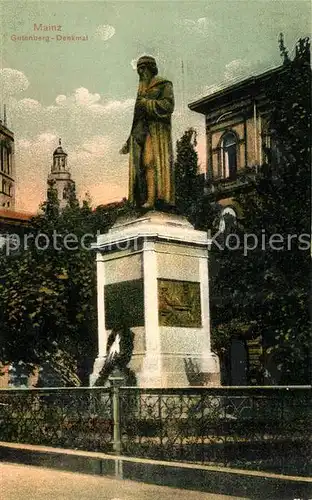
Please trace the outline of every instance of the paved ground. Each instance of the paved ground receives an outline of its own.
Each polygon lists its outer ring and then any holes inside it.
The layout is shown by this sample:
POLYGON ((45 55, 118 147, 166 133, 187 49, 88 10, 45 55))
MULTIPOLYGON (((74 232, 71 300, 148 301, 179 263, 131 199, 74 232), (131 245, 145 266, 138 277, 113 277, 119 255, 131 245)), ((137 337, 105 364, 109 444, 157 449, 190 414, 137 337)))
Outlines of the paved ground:
POLYGON ((229 500, 239 500, 239 497, 234 497, 163 487, 128 481, 120 481, 103 477, 69 472, 64 472, 53 469, 47 469, 39 467, 2 463, 0 467, 0 483, 1 499, 8 500, 111 500, 229 500))

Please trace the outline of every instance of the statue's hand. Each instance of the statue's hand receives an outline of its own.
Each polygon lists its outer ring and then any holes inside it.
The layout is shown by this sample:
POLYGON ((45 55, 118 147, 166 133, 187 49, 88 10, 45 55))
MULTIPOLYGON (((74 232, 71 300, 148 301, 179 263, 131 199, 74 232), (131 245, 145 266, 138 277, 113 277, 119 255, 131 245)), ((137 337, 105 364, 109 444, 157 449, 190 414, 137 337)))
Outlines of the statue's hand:
POLYGON ((144 110, 146 106, 146 101, 148 100, 144 97, 141 97, 141 96, 137 98, 136 103, 136 109, 143 110, 144 110))
POLYGON ((129 152, 129 148, 128 143, 125 143, 121 149, 120 149, 119 153, 122 154, 128 154, 129 152))

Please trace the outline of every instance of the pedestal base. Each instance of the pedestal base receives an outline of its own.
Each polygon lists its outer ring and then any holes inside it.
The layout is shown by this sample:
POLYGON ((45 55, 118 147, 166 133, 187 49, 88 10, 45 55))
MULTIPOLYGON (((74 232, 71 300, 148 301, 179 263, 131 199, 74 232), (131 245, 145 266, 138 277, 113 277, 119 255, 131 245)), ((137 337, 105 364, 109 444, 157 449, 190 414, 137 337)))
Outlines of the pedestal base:
POLYGON ((95 363, 91 379, 94 383, 99 374, 104 362, 108 335, 112 328, 117 328, 122 317, 134 334, 134 348, 129 367, 135 374, 138 387, 158 387, 163 388, 207 385, 214 386, 220 384, 220 370, 217 356, 210 349, 209 289, 208 266, 208 240, 205 232, 195 230, 185 217, 155 211, 151 211, 136 219, 127 217, 118 221, 108 233, 98 237, 96 245, 98 268, 97 274, 98 284, 99 356, 95 363))
POLYGON ((212 353, 209 357, 203 359, 193 356, 188 357, 183 355, 170 355, 160 354, 157 359, 146 356, 143 360, 142 367, 142 371, 137 374, 138 387, 149 388, 178 388, 192 386, 220 386, 220 374, 218 357, 212 353), (155 363, 162 367, 158 370, 155 370, 155 363))

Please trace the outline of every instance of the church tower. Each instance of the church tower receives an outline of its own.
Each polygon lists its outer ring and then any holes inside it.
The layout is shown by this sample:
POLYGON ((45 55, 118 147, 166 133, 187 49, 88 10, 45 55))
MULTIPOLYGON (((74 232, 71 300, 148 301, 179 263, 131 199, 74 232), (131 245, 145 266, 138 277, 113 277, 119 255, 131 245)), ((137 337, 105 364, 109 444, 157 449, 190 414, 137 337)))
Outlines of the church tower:
POLYGON ((69 188, 75 188, 75 182, 71 179, 71 175, 68 168, 67 163, 67 153, 63 149, 61 143, 61 139, 59 139, 59 146, 55 150, 53 154, 53 163, 51 168, 51 172, 48 176, 48 188, 52 183, 57 192, 60 205, 61 209, 65 207, 67 203, 68 194, 69 188))
POLYGON ((6 117, 6 108, 4 104, 4 116, 3 122, 0 118, 0 209, 4 209, 14 210, 15 206, 15 172, 14 149, 14 133, 8 129, 6 117))

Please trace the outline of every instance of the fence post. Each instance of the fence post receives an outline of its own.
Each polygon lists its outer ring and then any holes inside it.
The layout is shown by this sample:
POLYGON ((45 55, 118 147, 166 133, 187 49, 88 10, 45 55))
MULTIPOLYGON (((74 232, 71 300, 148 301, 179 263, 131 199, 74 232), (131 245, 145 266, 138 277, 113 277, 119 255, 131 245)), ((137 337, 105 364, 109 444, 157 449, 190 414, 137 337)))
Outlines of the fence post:
MULTIPOLYGON (((120 388, 124 382, 124 378, 122 374, 118 368, 115 368, 109 377, 109 381, 111 385, 112 391, 113 418, 113 448, 117 457, 121 454, 121 440, 120 417, 120 388)), ((117 477, 122 478, 122 461, 118 458, 116 458, 115 465, 115 474, 117 477)))

